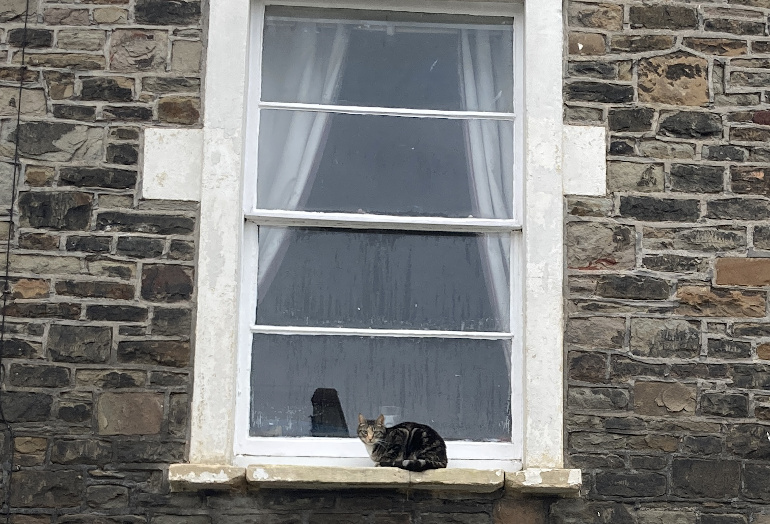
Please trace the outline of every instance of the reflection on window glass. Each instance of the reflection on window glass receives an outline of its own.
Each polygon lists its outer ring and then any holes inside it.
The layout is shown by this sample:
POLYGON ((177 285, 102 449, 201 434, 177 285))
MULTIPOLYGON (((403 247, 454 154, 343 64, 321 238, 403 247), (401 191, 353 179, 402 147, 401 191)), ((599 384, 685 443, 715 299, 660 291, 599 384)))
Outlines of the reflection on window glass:
POLYGON ((257 324, 276 325, 328 326, 367 328, 459 330, 464 331, 507 331, 509 326, 509 239, 507 235, 346 230, 341 229, 278 228, 260 227, 260 248, 257 317, 257 324))
POLYGON ((257 207, 267 209, 356 212, 417 216, 424 215, 457 217, 512 218, 512 155, 513 123, 509 121, 464 120, 335 114, 294 111, 264 110, 260 121, 257 207))
POLYGON ((484 19, 421 14, 389 14, 386 21, 375 13, 353 12, 363 20, 340 19, 351 12, 344 10, 329 10, 324 18, 317 12, 294 9, 290 12, 280 8, 268 8, 264 32, 262 98, 269 101, 448 110, 512 112, 513 65, 512 61, 513 33, 510 19, 484 19), (341 18, 332 19, 337 13, 341 18))
POLYGON ((510 342, 446 339, 255 335, 253 339, 250 436, 356 436, 357 414, 363 413, 371 417, 383 412, 389 413, 391 425, 403 421, 419 421, 432 426, 448 440, 511 441, 510 342))

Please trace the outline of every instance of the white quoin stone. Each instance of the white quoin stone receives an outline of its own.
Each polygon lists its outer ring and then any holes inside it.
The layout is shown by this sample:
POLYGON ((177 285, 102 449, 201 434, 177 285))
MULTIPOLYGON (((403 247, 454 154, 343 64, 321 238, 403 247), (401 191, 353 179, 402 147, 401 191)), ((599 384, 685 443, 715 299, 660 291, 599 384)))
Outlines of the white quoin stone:
POLYGON ((565 125, 563 131, 563 191, 565 195, 601 196, 606 194, 606 129, 602 126, 575 126, 565 125))
POLYGON ((144 141, 144 154, 142 188, 142 197, 146 199, 161 199, 195 201, 200 201, 201 176, 203 152, 203 129, 184 129, 150 128, 145 130, 144 141))

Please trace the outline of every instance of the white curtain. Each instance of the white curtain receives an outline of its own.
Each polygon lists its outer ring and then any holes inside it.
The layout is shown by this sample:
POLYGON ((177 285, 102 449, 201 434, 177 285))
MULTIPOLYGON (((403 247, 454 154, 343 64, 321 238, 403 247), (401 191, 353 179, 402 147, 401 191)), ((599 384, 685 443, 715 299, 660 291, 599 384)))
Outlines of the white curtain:
MULTIPOLYGON (((512 198, 512 185, 504 179, 511 176, 512 154, 512 126, 507 122, 488 120, 471 119, 466 121, 466 138, 471 174, 472 189, 477 211, 482 217, 507 218, 511 216, 512 198)), ((465 30, 461 30, 461 66, 462 88, 466 109, 472 111, 494 111, 501 96, 495 89, 495 64, 502 61, 493 59, 494 51, 488 30, 465 30)), ((485 273, 493 304, 502 323, 507 325, 509 316, 509 291, 507 268, 510 257, 509 235, 490 235, 484 237, 482 257, 486 262, 485 273)))
MULTIPOLYGON (((260 137, 260 155, 270 160, 264 164, 260 163, 260 178, 258 186, 258 206, 270 209, 297 209, 311 186, 314 172, 321 153, 330 114, 322 112, 263 110, 260 117, 262 133, 270 133, 260 137)), ((338 24, 331 45, 322 45, 323 33, 315 22, 302 22, 297 24, 295 37, 286 40, 280 65, 274 68, 284 67, 283 75, 273 75, 280 78, 281 99, 286 100, 327 104, 334 101, 339 86, 348 40, 348 33, 344 24, 338 24)), ((264 289, 280 260, 279 254, 285 249, 286 229, 270 228, 260 233, 258 281, 258 288, 264 289)))

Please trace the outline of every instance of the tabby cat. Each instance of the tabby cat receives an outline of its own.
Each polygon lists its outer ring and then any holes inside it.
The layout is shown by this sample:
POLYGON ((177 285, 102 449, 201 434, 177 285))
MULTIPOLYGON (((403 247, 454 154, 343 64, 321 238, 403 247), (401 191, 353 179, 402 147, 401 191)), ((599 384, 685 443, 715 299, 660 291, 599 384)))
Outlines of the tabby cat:
POLYGON ((411 422, 404 422, 387 429, 384 423, 384 417, 381 413, 375 420, 367 420, 359 413, 358 437, 363 441, 372 460, 380 466, 396 467, 412 471, 422 471, 428 469, 446 468, 448 462, 445 443, 436 431, 427 425, 411 422))

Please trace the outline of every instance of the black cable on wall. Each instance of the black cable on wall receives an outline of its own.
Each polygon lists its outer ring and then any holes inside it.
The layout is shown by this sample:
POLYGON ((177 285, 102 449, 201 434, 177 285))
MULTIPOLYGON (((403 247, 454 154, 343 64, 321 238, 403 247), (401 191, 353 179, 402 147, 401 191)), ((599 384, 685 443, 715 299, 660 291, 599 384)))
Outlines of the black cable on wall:
POLYGON ((3 405, 3 397, 4 391, 2 384, 7 376, 3 361, 6 354, 5 348, 6 324, 6 311, 9 297, 11 293, 9 276, 10 272, 10 257, 11 247, 14 231, 14 212, 16 197, 16 193, 20 171, 19 152, 21 115, 22 111, 22 96, 26 71, 25 54, 27 43, 27 31, 30 0, 26 0, 21 46, 21 63, 19 71, 19 85, 17 103, 16 128, 14 142, 13 169, 10 200, 8 235, 6 241, 4 277, 2 292, 2 312, 0 316, 0 373, 4 374, 0 383, 0 422, 3 426, 3 431, 7 436, 7 443, 9 450, 8 470, 5 479, 5 523, 10 524, 12 489, 12 475, 15 469, 14 460, 14 442, 15 436, 13 428, 5 415, 3 405))

